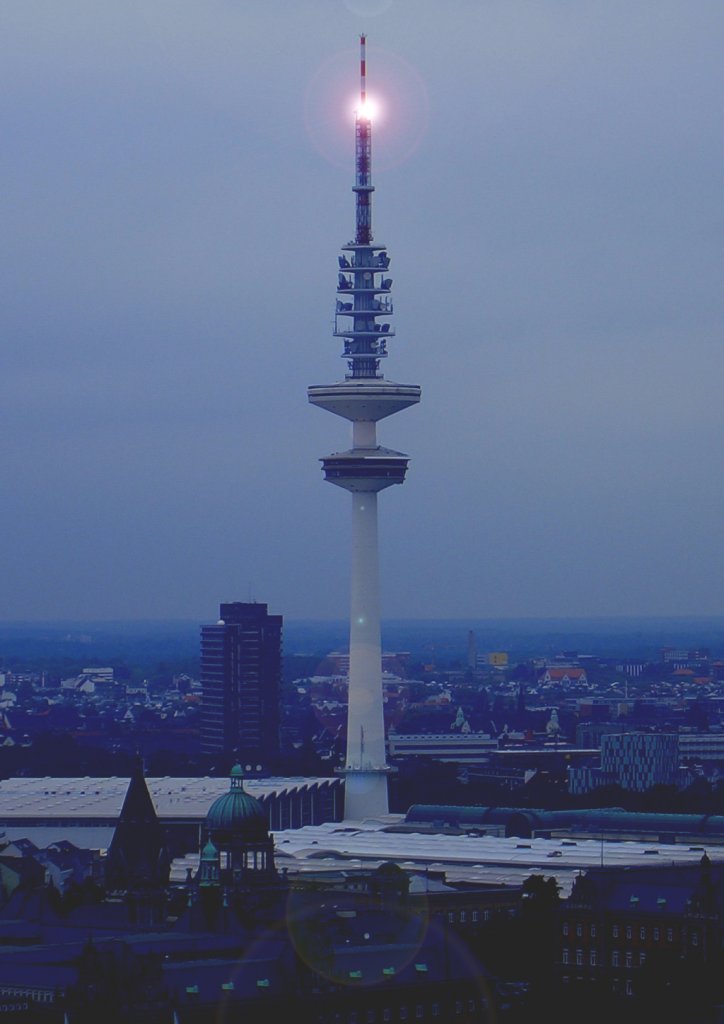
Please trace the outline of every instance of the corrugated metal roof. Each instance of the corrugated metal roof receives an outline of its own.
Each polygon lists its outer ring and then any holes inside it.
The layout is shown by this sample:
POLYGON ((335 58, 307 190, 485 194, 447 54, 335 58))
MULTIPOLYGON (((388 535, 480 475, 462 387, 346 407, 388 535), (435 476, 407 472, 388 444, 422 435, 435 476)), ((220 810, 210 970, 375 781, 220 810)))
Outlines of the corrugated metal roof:
MULTIPOLYGON (((290 875, 328 868, 370 867, 389 859, 410 870, 444 870, 449 881, 465 880, 490 884, 519 884, 532 873, 556 877, 565 895, 569 893, 574 877, 582 870, 599 866, 699 864, 704 847, 644 842, 554 839, 481 836, 384 832, 380 823, 366 822, 353 830, 346 824, 331 823, 274 833, 277 866, 288 870, 290 875)), ((724 862, 724 848, 715 845, 705 848, 712 861, 724 862)))
MULTIPOLYGON (((0 823, 10 824, 14 818, 28 819, 34 817, 47 821, 51 819, 98 820, 115 820, 119 816, 129 783, 129 777, 15 778, 0 782, 0 823)), ((224 776, 196 778, 147 778, 146 782, 160 819, 177 818, 203 819, 215 799, 229 791, 229 778, 224 776)), ((343 785, 338 778, 270 777, 244 780, 247 791, 262 802, 295 790, 310 790, 343 785)))

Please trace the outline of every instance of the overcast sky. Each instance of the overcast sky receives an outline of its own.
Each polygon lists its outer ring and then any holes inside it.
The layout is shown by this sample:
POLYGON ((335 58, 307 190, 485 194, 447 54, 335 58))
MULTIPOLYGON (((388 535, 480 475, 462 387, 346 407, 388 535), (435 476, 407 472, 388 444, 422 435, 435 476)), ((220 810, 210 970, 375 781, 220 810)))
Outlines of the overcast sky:
POLYGON ((397 335, 383 369, 392 380, 422 384, 422 404, 380 424, 381 443, 412 455, 407 483, 380 496, 383 614, 388 617, 724 614, 724 396, 723 181, 724 3, 714 0, 4 0, 0 17, 1 390, 0 619, 215 617, 218 601, 255 598, 288 617, 345 617, 348 604, 349 495, 323 482, 317 458, 350 444, 347 422, 307 405, 306 386, 340 379, 345 368, 332 332, 338 248, 353 235, 352 159, 358 33, 368 33, 369 86, 381 105, 374 138, 375 236, 390 247, 397 335))

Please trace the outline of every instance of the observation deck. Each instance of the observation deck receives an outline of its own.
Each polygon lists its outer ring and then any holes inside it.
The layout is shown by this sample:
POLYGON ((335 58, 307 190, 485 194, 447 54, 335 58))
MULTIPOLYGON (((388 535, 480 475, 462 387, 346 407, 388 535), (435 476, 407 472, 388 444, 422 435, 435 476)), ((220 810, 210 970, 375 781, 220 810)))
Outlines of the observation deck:
POLYGON ((357 447, 344 452, 332 454, 321 459, 326 480, 353 492, 377 492, 394 484, 404 483, 409 457, 393 450, 379 446, 372 448, 357 447))
POLYGON ((416 404, 420 401, 421 389, 419 385, 401 384, 379 378, 348 378, 344 381, 328 385, 312 386, 308 388, 308 397, 311 404, 334 413, 353 422, 369 421, 376 422, 406 408, 416 404))

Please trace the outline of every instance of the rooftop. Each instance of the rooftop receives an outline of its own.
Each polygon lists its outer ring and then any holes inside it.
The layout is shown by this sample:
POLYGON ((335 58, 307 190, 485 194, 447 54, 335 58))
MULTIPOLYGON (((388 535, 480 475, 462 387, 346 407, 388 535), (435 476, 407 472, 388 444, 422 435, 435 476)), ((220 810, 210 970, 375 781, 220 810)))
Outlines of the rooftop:
MULTIPOLYGON (((38 823, 69 818, 80 821, 115 821, 119 816, 130 781, 129 777, 83 778, 10 778, 0 782, 0 825, 11 826, 14 820, 38 819, 38 823)), ((166 777, 145 779, 160 820, 189 819, 204 819, 212 802, 229 791, 229 776, 185 778, 166 777)), ((337 778, 270 777, 261 779, 245 779, 244 785, 248 793, 261 801, 303 789, 310 790, 342 785, 337 778)))
POLYGON ((568 895, 578 871, 597 866, 667 865, 698 864, 705 849, 713 862, 724 862, 724 849, 718 846, 691 846, 644 842, 555 839, 482 836, 401 833, 383 831, 385 825, 403 821, 402 816, 389 815, 389 822, 331 823, 274 833, 276 866, 292 875, 323 869, 350 869, 362 866, 371 867, 386 860, 393 860, 406 870, 444 869, 448 882, 467 881, 480 883, 518 885, 531 874, 554 875, 562 887, 562 895, 568 895))

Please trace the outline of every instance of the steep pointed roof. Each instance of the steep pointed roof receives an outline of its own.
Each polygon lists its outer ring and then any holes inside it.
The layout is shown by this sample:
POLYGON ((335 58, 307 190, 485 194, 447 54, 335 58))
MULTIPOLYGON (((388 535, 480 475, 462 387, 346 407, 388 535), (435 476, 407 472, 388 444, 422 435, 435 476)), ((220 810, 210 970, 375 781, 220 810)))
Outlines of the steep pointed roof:
POLYGON ((109 888, 145 888, 165 885, 168 881, 170 865, 163 831, 144 778, 142 762, 139 757, 136 762, 115 831, 108 852, 106 866, 106 882, 109 888))

